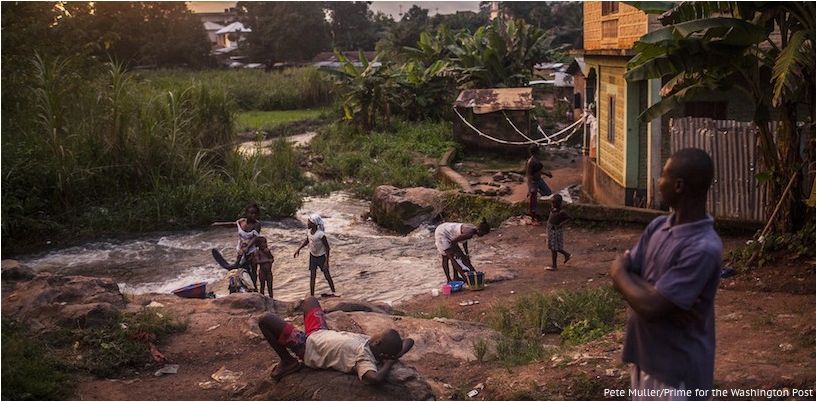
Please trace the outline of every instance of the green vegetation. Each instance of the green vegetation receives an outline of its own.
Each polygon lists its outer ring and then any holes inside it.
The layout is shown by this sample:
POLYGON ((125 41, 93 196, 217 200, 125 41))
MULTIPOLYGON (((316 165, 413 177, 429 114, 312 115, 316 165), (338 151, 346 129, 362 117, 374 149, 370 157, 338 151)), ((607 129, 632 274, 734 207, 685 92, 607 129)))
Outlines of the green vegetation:
POLYGON ((7 400, 62 400, 71 398, 73 391, 72 373, 85 372, 101 377, 116 375, 127 369, 140 369, 151 362, 147 341, 159 345, 171 334, 186 330, 188 324, 168 312, 155 309, 144 308, 136 313, 120 313, 119 318, 102 327, 93 328, 59 329, 36 337, 25 325, 6 317, 2 318, 2 399, 7 400))
POLYGON ((173 70, 143 71, 135 74, 135 79, 157 90, 164 91, 193 84, 194 83, 223 90, 228 98, 232 100, 238 109, 246 111, 265 111, 316 108, 331 104, 334 100, 331 81, 313 67, 287 69, 281 72, 269 73, 259 70, 244 69, 238 70, 205 70, 201 71, 173 70))
POLYGON ((473 348, 474 356, 479 363, 487 361, 487 357, 489 346, 488 342, 484 338, 479 338, 473 341, 473 348))
POLYGON ((760 232, 756 233, 752 240, 728 253, 727 260, 738 267, 748 269, 755 266, 761 267, 775 260, 780 252, 785 252, 788 258, 793 259, 803 258, 814 261, 815 255, 815 224, 814 220, 809 219, 803 228, 796 232, 779 234, 772 233, 759 240, 760 232))
POLYGON ((53 358, 51 351, 40 339, 31 335, 26 327, 15 321, 2 317, 2 383, 2 400, 64 400, 70 398, 72 393, 72 383, 69 376, 64 374, 65 368, 53 358))
POLYGON ((449 124, 428 122, 412 123, 397 120, 391 126, 380 131, 364 132, 343 124, 335 124, 325 127, 311 143, 311 151, 323 157, 323 161, 312 168, 316 173, 332 181, 346 183, 346 188, 361 196, 367 197, 371 195, 375 187, 382 184, 388 184, 400 187, 425 186, 434 187, 437 182, 434 169, 423 165, 424 158, 439 159, 446 149, 454 145, 449 124))
POLYGON ((815 5, 792 2, 728 2, 686 2, 676 5, 669 2, 654 3, 640 2, 635 5, 652 14, 662 14, 659 20, 665 26, 640 38, 633 48, 637 55, 628 62, 627 81, 660 79, 665 83, 660 101, 648 108, 641 116, 643 121, 648 121, 676 109, 685 102, 704 100, 714 90, 727 88, 750 99, 754 107, 753 120, 759 130, 756 151, 758 162, 757 178, 769 187, 769 199, 775 201, 766 205, 766 216, 772 216, 776 232, 783 233, 797 231, 810 218, 802 199, 803 185, 808 181, 797 179, 789 192, 788 183, 807 163, 800 149, 802 140, 814 137, 810 131, 800 128, 802 123, 815 121, 815 99, 811 91, 815 86, 815 5), (774 119, 781 123, 776 129, 767 124, 774 119), (777 200, 784 200, 780 209, 775 209, 777 200))
POLYGON ((144 308, 136 313, 122 313, 120 319, 105 327, 89 329, 76 329, 64 334, 62 342, 69 340, 77 346, 76 351, 83 357, 72 364, 73 368, 88 372, 99 377, 106 377, 117 374, 123 370, 140 367, 151 361, 147 342, 160 343, 170 334, 186 331, 187 322, 179 320, 168 312, 155 309, 144 308))
POLYGON ((2 217, 3 252, 16 251, 71 233, 73 240, 88 234, 107 234, 202 225, 217 219, 233 219, 249 201, 260 203, 264 217, 290 216, 300 205, 299 189, 303 184, 296 154, 287 143, 276 144, 272 156, 245 158, 235 153, 233 125, 234 104, 224 89, 207 85, 193 78, 186 81, 147 82, 115 65, 88 76, 69 60, 37 58, 32 62, 30 84, 11 83, 3 86, 3 100, 10 91, 16 93, 3 103, 2 146, 2 217))
POLYGON ((238 132, 256 131, 267 132, 273 132, 282 127, 294 123, 319 120, 324 118, 330 114, 330 109, 300 109, 298 110, 253 111, 246 111, 237 113, 235 125, 238 132))
POLYGON ((342 63, 341 69, 321 69, 329 75, 335 76, 346 119, 366 132, 383 124, 387 125, 393 116, 411 120, 439 119, 449 114, 447 110, 459 88, 515 87, 527 84, 532 76, 532 69, 535 63, 555 57, 559 50, 550 46, 553 38, 544 31, 521 20, 510 21, 495 19, 490 25, 478 28, 474 33, 467 30, 454 33, 444 26, 439 27, 435 33, 421 32, 416 48, 406 47, 399 58, 404 62, 397 63, 376 58, 370 62, 361 51, 356 64, 337 51, 337 59, 342 63))
POLYGON ((453 311, 447 306, 443 304, 439 304, 434 307, 428 315, 432 318, 453 318, 453 311))
POLYGON ((563 345, 569 346, 593 340, 611 331, 616 321, 616 317, 622 306, 621 300, 612 288, 602 287, 589 289, 561 291, 549 294, 533 293, 519 297, 510 305, 495 305, 489 313, 488 319, 489 325, 501 334, 497 342, 497 357, 506 364, 513 365, 526 363, 544 358, 547 354, 542 345, 542 334, 559 334, 563 345))
POLYGON ((478 223, 483 217, 492 227, 498 227, 502 222, 511 217, 524 214, 524 206, 511 204, 491 198, 484 197, 456 192, 447 192, 443 198, 443 209, 444 219, 450 221, 478 223))

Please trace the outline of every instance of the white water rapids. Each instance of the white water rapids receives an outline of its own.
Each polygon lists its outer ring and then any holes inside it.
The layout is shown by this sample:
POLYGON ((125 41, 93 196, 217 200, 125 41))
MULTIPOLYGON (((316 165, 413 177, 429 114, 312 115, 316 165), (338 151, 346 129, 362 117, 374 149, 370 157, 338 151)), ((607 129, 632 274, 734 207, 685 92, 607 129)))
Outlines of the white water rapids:
MULTIPOLYGON (((273 268, 275 298, 283 300, 297 300, 309 294, 308 250, 304 249, 298 258, 293 258, 294 251, 306 236, 305 218, 312 213, 319 213, 324 219, 331 250, 331 271, 338 293, 344 296, 367 300, 394 303, 431 290, 445 281, 434 244, 432 228, 423 226, 407 236, 397 236, 384 231, 362 217, 369 209, 369 203, 339 192, 327 197, 305 199, 303 207, 297 212, 297 217, 264 223, 262 233, 268 240, 275 257, 273 268)), ((216 264, 209 250, 217 247, 231 262, 235 256, 236 232, 235 227, 215 227, 197 230, 149 235, 133 240, 95 242, 20 258, 21 262, 39 271, 59 272, 63 274, 112 277, 125 293, 169 292, 184 285, 203 281, 212 282, 223 278, 227 272, 216 264)), ((319 271, 316 282, 316 294, 330 291, 319 271)), ((219 294, 225 294, 227 289, 213 289, 219 294)))

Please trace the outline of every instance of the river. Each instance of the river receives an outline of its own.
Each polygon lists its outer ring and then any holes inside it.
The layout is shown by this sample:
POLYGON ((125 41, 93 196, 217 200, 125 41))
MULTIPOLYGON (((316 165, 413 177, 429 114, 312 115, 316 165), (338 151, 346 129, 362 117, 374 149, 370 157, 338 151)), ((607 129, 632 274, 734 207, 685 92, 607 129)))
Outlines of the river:
MULTIPOLYGON (((344 296, 372 301, 395 303, 438 287, 444 281, 434 243, 432 228, 424 226, 404 237, 386 232, 370 221, 361 217, 369 211, 369 203, 354 198, 341 191, 326 197, 308 197, 294 218, 263 222, 263 231, 276 258, 273 268, 275 299, 291 301, 303 298, 309 292, 308 250, 304 249, 298 258, 293 258, 293 253, 306 236, 306 216, 318 212, 324 219, 331 250, 331 271, 338 293, 344 296)), ((20 261, 38 271, 58 272, 63 274, 112 277, 124 293, 164 293, 185 285, 202 281, 213 282, 223 278, 227 272, 215 263, 209 250, 218 249, 230 260, 234 259, 237 236, 235 227, 214 227, 198 230, 152 234, 128 241, 108 240, 22 257, 20 261)), ((329 291, 328 286, 319 272, 315 294, 329 291)), ((227 289, 211 289, 219 295, 225 294, 227 289)))

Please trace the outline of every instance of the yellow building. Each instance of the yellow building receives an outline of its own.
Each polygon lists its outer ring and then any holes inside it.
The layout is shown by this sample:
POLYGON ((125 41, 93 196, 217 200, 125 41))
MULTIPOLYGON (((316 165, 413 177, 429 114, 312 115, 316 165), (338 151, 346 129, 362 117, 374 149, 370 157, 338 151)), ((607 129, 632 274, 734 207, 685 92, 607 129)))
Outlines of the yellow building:
MULTIPOLYGON (((657 196, 657 185, 663 165, 673 148, 679 148, 680 144, 670 144, 670 119, 687 117, 710 119, 708 125, 729 127, 751 120, 755 108, 750 100, 733 91, 712 91, 682 104, 662 117, 646 122, 640 121, 639 116, 650 106, 660 101, 661 79, 632 82, 624 78, 628 61, 637 54, 631 48, 645 34, 663 28, 656 15, 648 15, 633 7, 620 2, 606 1, 589 1, 583 3, 584 25, 584 49, 579 52, 583 57, 587 108, 594 117, 589 125, 589 158, 585 159, 583 175, 583 192, 595 202, 606 205, 663 208, 657 196)), ((749 179, 741 180, 754 183, 750 156, 744 157, 748 162, 739 165, 726 163, 730 159, 723 156, 726 148, 720 149, 714 146, 715 137, 699 140, 696 146, 708 149, 720 170, 716 172, 715 182, 730 181, 728 172, 744 172, 749 179)), ((725 186, 715 198, 710 194, 710 210, 717 211, 722 207, 724 216, 742 216, 723 195, 732 191, 725 186)), ((724 129, 718 137, 725 147, 739 148, 741 133, 725 134, 730 130, 724 129)))
POLYGON ((649 160, 662 158, 648 158, 649 146, 653 145, 653 152, 661 153, 660 122, 645 123, 638 121, 638 116, 650 102, 650 91, 656 96, 661 83, 639 82, 632 83, 625 80, 626 64, 636 54, 631 50, 634 44, 642 35, 661 26, 654 16, 650 16, 635 8, 620 2, 604 1, 584 2, 584 48, 582 52, 588 70, 585 100, 592 105, 590 109, 596 118, 595 132, 591 134, 590 152, 591 158, 585 165, 583 190, 597 202, 610 205, 647 206, 648 192, 652 193, 650 175, 656 179, 660 173, 660 164, 651 168, 649 160), (649 135, 653 128, 657 133, 654 144, 650 144, 649 135))

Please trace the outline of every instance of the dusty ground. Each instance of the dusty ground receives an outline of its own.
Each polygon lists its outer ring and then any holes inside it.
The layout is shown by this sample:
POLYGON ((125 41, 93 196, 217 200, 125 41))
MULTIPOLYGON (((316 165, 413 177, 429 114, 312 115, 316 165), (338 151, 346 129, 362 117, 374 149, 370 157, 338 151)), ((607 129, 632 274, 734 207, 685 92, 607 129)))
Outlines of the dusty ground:
MULTIPOLYGON (((581 184, 581 157, 578 150, 568 148, 563 150, 553 151, 543 151, 541 158, 545 170, 553 173, 553 178, 543 177, 550 188, 555 192, 573 185, 581 184)), ((489 155, 468 155, 463 162, 455 164, 455 169, 470 181, 491 182, 493 173, 513 171, 524 175, 525 159, 519 158, 510 160, 497 158, 489 155)), ((522 202, 527 199, 527 185, 523 182, 511 183, 501 183, 512 188, 512 193, 501 197, 503 200, 513 203, 522 202)))
MULTIPOLYGON (((815 261, 793 261, 782 258, 772 265, 722 280, 716 301, 717 327, 716 388, 815 388, 815 261)), ((527 292, 578 288, 609 285, 607 270, 614 257, 634 244, 643 228, 639 226, 583 225, 574 224, 566 231, 566 247, 575 257, 556 272, 545 272, 543 266, 550 263, 544 226, 527 225, 523 219, 513 218, 504 225, 474 243, 473 254, 500 256, 475 261, 481 270, 488 272, 499 267, 516 272, 517 278, 489 284, 484 291, 458 293, 451 296, 420 296, 397 307, 408 314, 429 313, 444 305, 453 312, 454 318, 482 322, 492 305, 507 302, 527 292), (458 304, 465 300, 479 300, 480 304, 462 307, 458 304)), ((178 374, 153 377, 154 366, 124 378, 111 380, 87 378, 79 383, 79 399, 210 400, 241 399, 241 384, 259 382, 277 358, 258 334, 254 321, 258 313, 235 314, 227 316, 197 313, 195 308, 187 306, 178 312, 191 318, 189 330, 172 338, 161 350, 174 363, 181 364, 178 374), (240 373, 240 383, 236 386, 215 384, 210 376, 222 367, 240 373)), ((449 385, 437 388, 441 399, 469 399, 465 394, 479 384, 485 385, 473 399, 612 399, 604 396, 604 389, 626 389, 628 382, 626 368, 619 362, 624 331, 620 329, 598 340, 561 351, 548 360, 515 367, 506 367, 497 362, 464 362, 445 355, 433 355, 416 364, 420 373, 437 384, 449 385)), ((555 190, 580 182, 580 161, 572 158, 544 158, 555 179, 547 181, 555 190)), ((747 241, 747 236, 724 237, 725 254, 747 241)), ((460 172, 492 170, 484 164, 466 162, 459 168, 460 172)), ((517 184, 509 200, 523 201, 526 189, 523 184, 517 184)), ((495 170, 509 170, 508 166, 495 165, 495 170)), ((550 344, 559 340, 546 339, 550 344)))
MULTIPOLYGON (((716 385, 720 388, 751 388, 814 387, 815 375, 815 315, 815 263, 780 260, 779 264, 723 280, 717 298, 717 336, 716 385)), ((479 268, 489 272, 494 265, 509 267, 517 272, 518 278, 491 284, 481 292, 461 292, 448 297, 421 296, 398 307, 409 313, 430 312, 440 305, 448 306, 457 319, 481 321, 492 304, 504 303, 528 291, 545 291, 608 285, 607 268, 614 256, 635 243, 641 227, 590 227, 574 226, 569 229, 567 245, 575 257, 557 272, 545 272, 544 227, 513 221, 479 240, 477 247, 489 247, 503 255, 502 260, 480 262, 479 268), (465 307, 457 304, 464 300, 479 300, 481 304, 465 307)), ((196 314, 196 309, 188 307, 180 312, 191 317, 189 330, 173 337, 161 350, 180 367, 178 374, 154 378, 152 367, 127 378, 112 380, 88 378, 80 383, 78 397, 82 399, 218 399, 233 399, 242 397, 230 387, 205 389, 210 376, 222 367, 241 373, 241 382, 257 382, 276 359, 253 325, 256 314, 238 314, 225 317, 209 314, 196 314)), ((625 368, 619 362, 622 331, 617 331, 599 340, 561 352, 551 360, 507 368, 496 362, 465 363, 440 354, 418 364, 419 371, 428 378, 451 387, 443 389, 443 398, 460 397, 481 382, 485 387, 474 399, 604 399, 603 388, 622 388, 628 383, 625 368)), ((727 251, 746 241, 737 236, 724 239, 727 251)))

